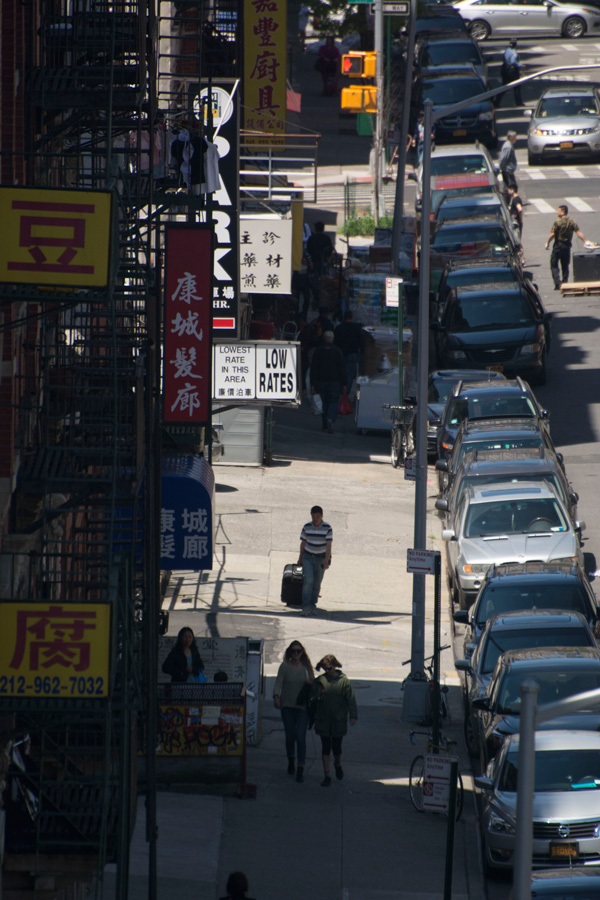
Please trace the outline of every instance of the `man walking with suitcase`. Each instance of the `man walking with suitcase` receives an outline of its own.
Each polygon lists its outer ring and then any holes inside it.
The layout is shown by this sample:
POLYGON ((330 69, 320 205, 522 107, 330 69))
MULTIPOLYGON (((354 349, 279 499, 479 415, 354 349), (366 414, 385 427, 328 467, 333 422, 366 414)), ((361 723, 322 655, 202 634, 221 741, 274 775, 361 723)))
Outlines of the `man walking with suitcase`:
POLYGON ((305 524, 302 530, 300 538, 301 542, 298 563, 303 569, 302 616, 316 615, 316 609, 321 584, 325 571, 331 564, 332 542, 332 527, 323 520, 323 509, 319 506, 313 506, 311 510, 311 522, 305 524))

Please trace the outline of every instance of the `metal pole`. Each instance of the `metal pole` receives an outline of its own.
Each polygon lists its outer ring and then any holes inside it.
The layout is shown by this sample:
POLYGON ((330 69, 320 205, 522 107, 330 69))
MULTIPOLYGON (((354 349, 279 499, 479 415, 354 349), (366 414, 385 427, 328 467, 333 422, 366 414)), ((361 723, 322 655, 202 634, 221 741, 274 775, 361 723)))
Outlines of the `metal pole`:
POLYGON ((403 284, 401 280, 398 285, 398 315, 397 319, 398 337, 398 405, 403 407, 404 397, 404 371, 402 351, 403 349, 403 284))
MULTIPOLYGON (((430 210, 431 206, 430 189, 432 111, 432 103, 429 99, 425 104, 423 167, 423 185, 421 231, 420 280, 418 326, 417 416, 416 443, 416 464, 414 549, 426 549, 427 483, 427 395, 429 336, 429 304, 430 210)), ((413 581, 411 656, 411 674, 405 685, 405 691, 409 696, 412 683, 423 678, 424 667, 425 587, 426 575, 414 574, 413 581)))
POLYGON ((458 774, 458 764, 457 760, 453 760, 450 769, 449 801, 445 867, 444 892, 444 900, 451 900, 452 891, 453 856, 456 813, 458 774))
POLYGON ((521 684, 520 740, 519 747, 515 849, 513 888, 515 900, 530 900, 531 861, 533 842, 533 802, 535 779, 535 731, 537 696, 539 692, 539 685, 534 680, 528 679, 521 684))
POLYGON ((434 646, 433 669, 433 698, 434 704, 432 720, 432 735, 435 748, 439 747, 440 741, 440 652, 441 642, 440 638, 441 632, 441 554, 436 551, 435 558, 434 585, 434 646))
POLYGON ((382 162, 384 110, 384 69, 383 36, 383 0, 375 0, 374 6, 375 24, 374 38, 376 57, 376 89, 377 105, 373 167, 373 190, 375 223, 378 224, 379 218, 383 213, 382 176, 382 162))
POLYGON ((416 0, 411 0, 409 19, 409 30, 406 60, 403 106, 399 140, 394 212, 392 234, 392 274, 397 275, 399 268, 399 257, 401 240, 404 198, 404 187, 407 152, 412 82, 412 73, 414 61, 415 28, 416 16, 416 0))

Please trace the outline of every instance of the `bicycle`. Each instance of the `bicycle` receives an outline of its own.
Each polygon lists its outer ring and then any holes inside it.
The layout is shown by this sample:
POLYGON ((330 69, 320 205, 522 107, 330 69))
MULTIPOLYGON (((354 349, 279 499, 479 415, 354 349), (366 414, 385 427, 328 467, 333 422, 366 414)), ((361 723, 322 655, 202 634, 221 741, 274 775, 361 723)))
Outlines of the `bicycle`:
MULTIPOLYGON (((423 793, 425 770, 425 760, 424 755, 420 754, 413 759, 409 772, 409 792, 412 804, 418 812, 424 812, 424 797, 423 793)), ((435 751, 450 755, 452 746, 458 742, 446 738, 440 734, 438 746, 433 744, 433 735, 428 732, 410 731, 409 740, 414 744, 414 735, 422 735, 427 737, 427 753, 429 754, 435 751)), ((457 768, 456 804, 455 819, 459 819, 462 813, 464 800, 464 791, 462 777, 460 772, 457 768)))
POLYGON ((414 421, 416 410, 414 406, 398 406, 386 404, 382 408, 382 414, 384 421, 392 424, 391 439, 391 462, 394 468, 404 464, 406 458, 415 453, 414 421))
MULTIPOLYGON (((430 724, 433 714, 434 702, 433 660, 435 653, 424 659, 424 669, 429 673, 429 677, 423 676, 427 680, 429 684, 428 704, 430 712, 429 716, 421 724, 430 724)), ((445 696, 449 690, 447 685, 439 685, 439 701, 440 719, 450 720, 449 707, 445 696)), ((451 645, 444 645, 439 648, 439 652, 449 649, 451 645)), ((402 663, 403 666, 410 664, 413 660, 409 659, 402 663)))

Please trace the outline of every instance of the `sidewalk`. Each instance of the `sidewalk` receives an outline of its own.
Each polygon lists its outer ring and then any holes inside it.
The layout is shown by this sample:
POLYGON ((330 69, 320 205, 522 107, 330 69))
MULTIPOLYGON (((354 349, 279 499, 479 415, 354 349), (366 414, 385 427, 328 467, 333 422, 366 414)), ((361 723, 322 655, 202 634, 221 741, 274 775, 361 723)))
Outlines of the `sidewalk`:
MULTIPOLYGON (((213 900, 223 895, 228 872, 240 868, 250 878, 250 896, 263 900, 425 900, 443 895, 447 819, 414 811, 407 791, 411 759, 425 748, 425 737, 409 741, 411 726, 401 721, 401 682, 409 671, 401 663, 410 657, 412 578, 406 572, 406 549, 412 545, 414 486, 389 464, 388 434, 357 435, 351 416, 337 421, 334 436, 320 432, 320 421, 304 404, 301 410, 277 410, 272 468, 216 467, 218 526, 215 569, 204 573, 174 573, 164 608, 170 608, 170 634, 175 634, 185 623, 199 635, 244 636, 264 639, 266 693, 261 744, 248 749, 247 780, 258 787, 255 800, 234 797, 235 784, 213 796, 200 784, 181 784, 159 793, 158 900, 213 900), (293 638, 303 640, 314 663, 327 652, 335 652, 355 688, 360 720, 344 740, 344 780, 323 789, 319 739, 310 732, 304 785, 287 775, 282 721, 271 700, 273 680, 285 648, 293 638), (279 602, 282 566, 297 559, 300 529, 314 502, 320 502, 334 530, 333 564, 324 579, 318 619, 304 619, 279 602)), ((465 810, 455 834, 453 898, 479 900, 482 895, 472 791, 463 741, 460 690, 449 649, 442 654, 442 676, 449 686, 452 720, 444 733, 455 739, 466 789, 465 810)), ((135 900, 147 896, 144 809, 140 799, 132 855, 130 896, 135 900)), ((427 579, 426 655, 432 651, 433 579, 427 579)), ((427 529, 431 548, 440 549, 438 518, 431 511, 427 529)), ((442 644, 452 644, 452 630, 443 589, 442 644)), ((430 471, 431 505, 435 494, 434 473, 430 471)), ((108 897, 113 876, 107 875, 108 897)))

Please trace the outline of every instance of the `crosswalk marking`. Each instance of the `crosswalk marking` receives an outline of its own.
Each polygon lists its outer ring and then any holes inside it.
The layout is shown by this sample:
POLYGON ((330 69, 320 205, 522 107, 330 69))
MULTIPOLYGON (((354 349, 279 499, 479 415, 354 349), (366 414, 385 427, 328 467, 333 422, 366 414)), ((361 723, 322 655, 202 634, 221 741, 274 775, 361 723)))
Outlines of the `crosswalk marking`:
POLYGON ((577 168, 573 167, 569 167, 569 168, 565 170, 568 177, 575 179, 582 179, 586 177, 584 173, 577 168))
POLYGON ((565 202, 570 206, 574 207, 577 211, 586 212, 593 212, 593 209, 586 201, 579 197, 566 197, 565 202))
POLYGON ((529 198, 529 203, 535 207, 541 213, 554 213, 554 207, 550 205, 547 201, 540 198, 529 198))
POLYGON ((540 170, 530 167, 528 170, 529 177, 533 180, 546 180, 546 174, 540 170))

